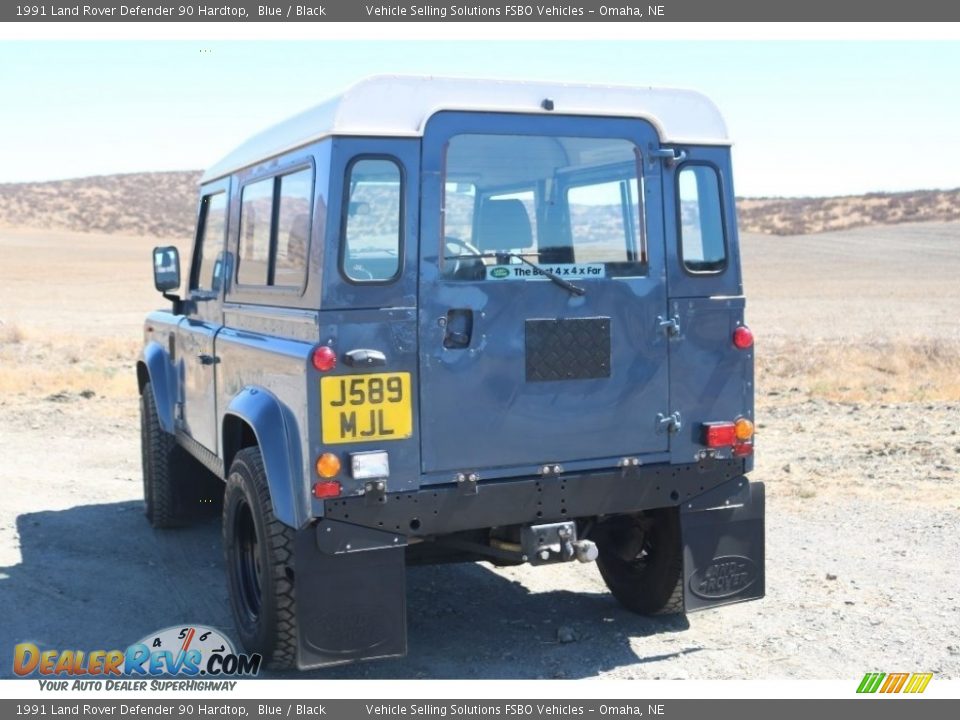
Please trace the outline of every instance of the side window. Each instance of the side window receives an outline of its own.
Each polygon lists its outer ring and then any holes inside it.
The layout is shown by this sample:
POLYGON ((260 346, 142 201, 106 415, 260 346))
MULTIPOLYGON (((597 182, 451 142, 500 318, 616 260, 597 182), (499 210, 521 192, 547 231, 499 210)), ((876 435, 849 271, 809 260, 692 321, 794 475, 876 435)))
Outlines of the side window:
POLYGON ((301 288, 304 283, 307 264, 307 253, 310 234, 313 184, 313 171, 308 168, 291 174, 280 177, 277 243, 273 285, 301 288))
POLYGON ((301 288, 305 282, 311 223, 313 184, 313 169, 306 168, 294 172, 261 180, 243 187, 241 198, 240 239, 238 257, 237 281, 241 285, 252 285, 293 288, 301 288))
POLYGON ((203 224, 198 240, 198 245, 193 265, 193 272, 189 289, 203 292, 219 292, 222 284, 222 256, 226 231, 227 217, 226 193, 220 193, 204 196, 201 202, 200 216, 203 224))
POLYGON ((726 264, 726 249, 719 179, 716 169, 707 165, 686 165, 679 172, 678 185, 679 218, 682 260, 686 269, 692 272, 721 272, 726 264))
POLYGON ((358 282, 384 282, 397 278, 400 268, 402 205, 401 171, 396 162, 388 159, 363 158, 354 162, 348 169, 343 231, 342 270, 349 279, 358 282))
POLYGON ((273 198, 275 179, 270 178, 245 186, 242 191, 241 204, 240 237, 238 259, 237 282, 242 285, 267 285, 268 278, 273 198))

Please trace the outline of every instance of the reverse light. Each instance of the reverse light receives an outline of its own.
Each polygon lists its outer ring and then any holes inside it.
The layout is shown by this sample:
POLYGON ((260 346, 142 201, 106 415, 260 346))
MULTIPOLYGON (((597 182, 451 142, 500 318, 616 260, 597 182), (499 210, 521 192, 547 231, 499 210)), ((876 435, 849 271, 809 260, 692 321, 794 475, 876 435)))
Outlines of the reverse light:
POLYGON ((732 422, 712 422, 703 424, 703 444, 711 448, 715 448, 728 447, 734 445, 736 441, 736 425, 732 422))
POLYGON ((371 451, 367 452, 350 453, 351 465, 351 473, 353 478, 358 480, 381 479, 389 477, 389 460, 387 451, 371 451))
POLYGON ((754 344, 754 339, 752 331, 744 325, 739 325, 734 331, 732 340, 735 347, 742 350, 749 349, 754 344))
POLYGON ((321 345, 314 350, 312 356, 312 364, 318 371, 325 372, 331 370, 336 367, 337 361, 336 353, 329 346, 321 345))
POLYGON ((319 499, 325 499, 337 497, 341 494, 341 485, 339 481, 333 480, 328 480, 315 483, 313 487, 313 496, 319 499))
POLYGON ((332 478, 339 474, 341 467, 341 463, 339 458, 335 454, 327 452, 319 456, 316 462, 316 471, 319 476, 325 478, 332 478))
POLYGON ((738 441, 748 441, 754 436, 754 424, 746 418, 739 418, 735 423, 735 436, 738 441))

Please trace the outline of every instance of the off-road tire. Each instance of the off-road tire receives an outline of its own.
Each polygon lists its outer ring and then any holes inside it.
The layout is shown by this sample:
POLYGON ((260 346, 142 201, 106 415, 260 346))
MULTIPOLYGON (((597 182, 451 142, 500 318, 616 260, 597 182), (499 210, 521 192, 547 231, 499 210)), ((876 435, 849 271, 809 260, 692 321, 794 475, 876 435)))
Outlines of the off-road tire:
POLYGON ((169 528, 184 525, 187 519, 188 503, 187 495, 184 451, 177 444, 173 435, 164 431, 161 427, 151 383, 147 382, 143 388, 140 399, 142 468, 145 515, 153 528, 169 528))
POLYGON ((642 615, 670 615, 683 613, 683 563, 679 514, 674 507, 639 517, 625 515, 612 518, 598 526, 596 540, 599 552, 597 566, 604 581, 616 599, 627 609, 642 615))
POLYGON ((256 446, 239 450, 232 463, 226 483, 223 510, 223 540, 231 605, 235 624, 242 644, 248 652, 261 654, 267 667, 276 670, 296 667, 298 632, 295 608, 294 559, 294 530, 275 519, 261 453, 256 446))

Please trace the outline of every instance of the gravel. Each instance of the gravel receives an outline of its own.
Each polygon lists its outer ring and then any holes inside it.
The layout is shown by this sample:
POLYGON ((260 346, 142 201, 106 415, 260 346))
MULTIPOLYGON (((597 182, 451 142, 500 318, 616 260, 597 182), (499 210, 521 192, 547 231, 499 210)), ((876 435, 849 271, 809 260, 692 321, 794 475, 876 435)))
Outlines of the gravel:
MULTIPOLYGON (((641 618, 621 609, 608 594, 593 564, 495 569, 483 563, 413 568, 408 573, 409 655, 404 659, 378 661, 306 673, 320 678, 848 678, 855 683, 867 670, 927 671, 942 677, 960 678, 960 623, 958 442, 955 434, 960 408, 957 404, 897 404, 855 407, 789 393, 761 400, 757 468, 752 477, 767 482, 767 598, 679 618, 641 618)), ((136 405, 102 398, 66 403, 8 397, 0 407, 3 446, 8 449, 3 475, 5 500, 0 510, 0 608, 0 649, 28 640, 45 647, 100 648, 124 646, 154 630, 186 621, 214 625, 235 636, 228 610, 217 519, 178 531, 151 531, 142 514, 136 405)), ((1 652, 0 676, 11 675, 10 652, 1 652)))

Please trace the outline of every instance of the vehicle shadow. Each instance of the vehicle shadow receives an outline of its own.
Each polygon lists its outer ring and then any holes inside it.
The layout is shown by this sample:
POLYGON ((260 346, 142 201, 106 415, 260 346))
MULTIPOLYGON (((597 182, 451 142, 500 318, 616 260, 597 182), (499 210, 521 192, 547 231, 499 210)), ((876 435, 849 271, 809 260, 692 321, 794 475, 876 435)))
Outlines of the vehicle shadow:
MULTIPOLYGON (((25 514, 17 518, 21 563, 0 570, 0 649, 0 677, 12 677, 12 646, 30 641, 42 649, 121 649, 159 629, 182 624, 203 624, 224 630, 229 637, 237 638, 228 607, 218 517, 202 519, 189 528, 161 531, 151 529, 143 516, 142 502, 120 502, 25 514)), ((675 652, 644 657, 631 648, 631 639, 688 629, 685 617, 642 618, 622 610, 607 592, 573 592, 561 589, 535 592, 483 564, 413 567, 408 570, 408 657, 298 673, 264 673, 267 677, 344 679, 355 678, 586 678, 624 665, 641 665, 700 650, 694 643, 678 643, 675 652)), ((530 573, 545 572, 546 568, 529 568, 530 573)))

